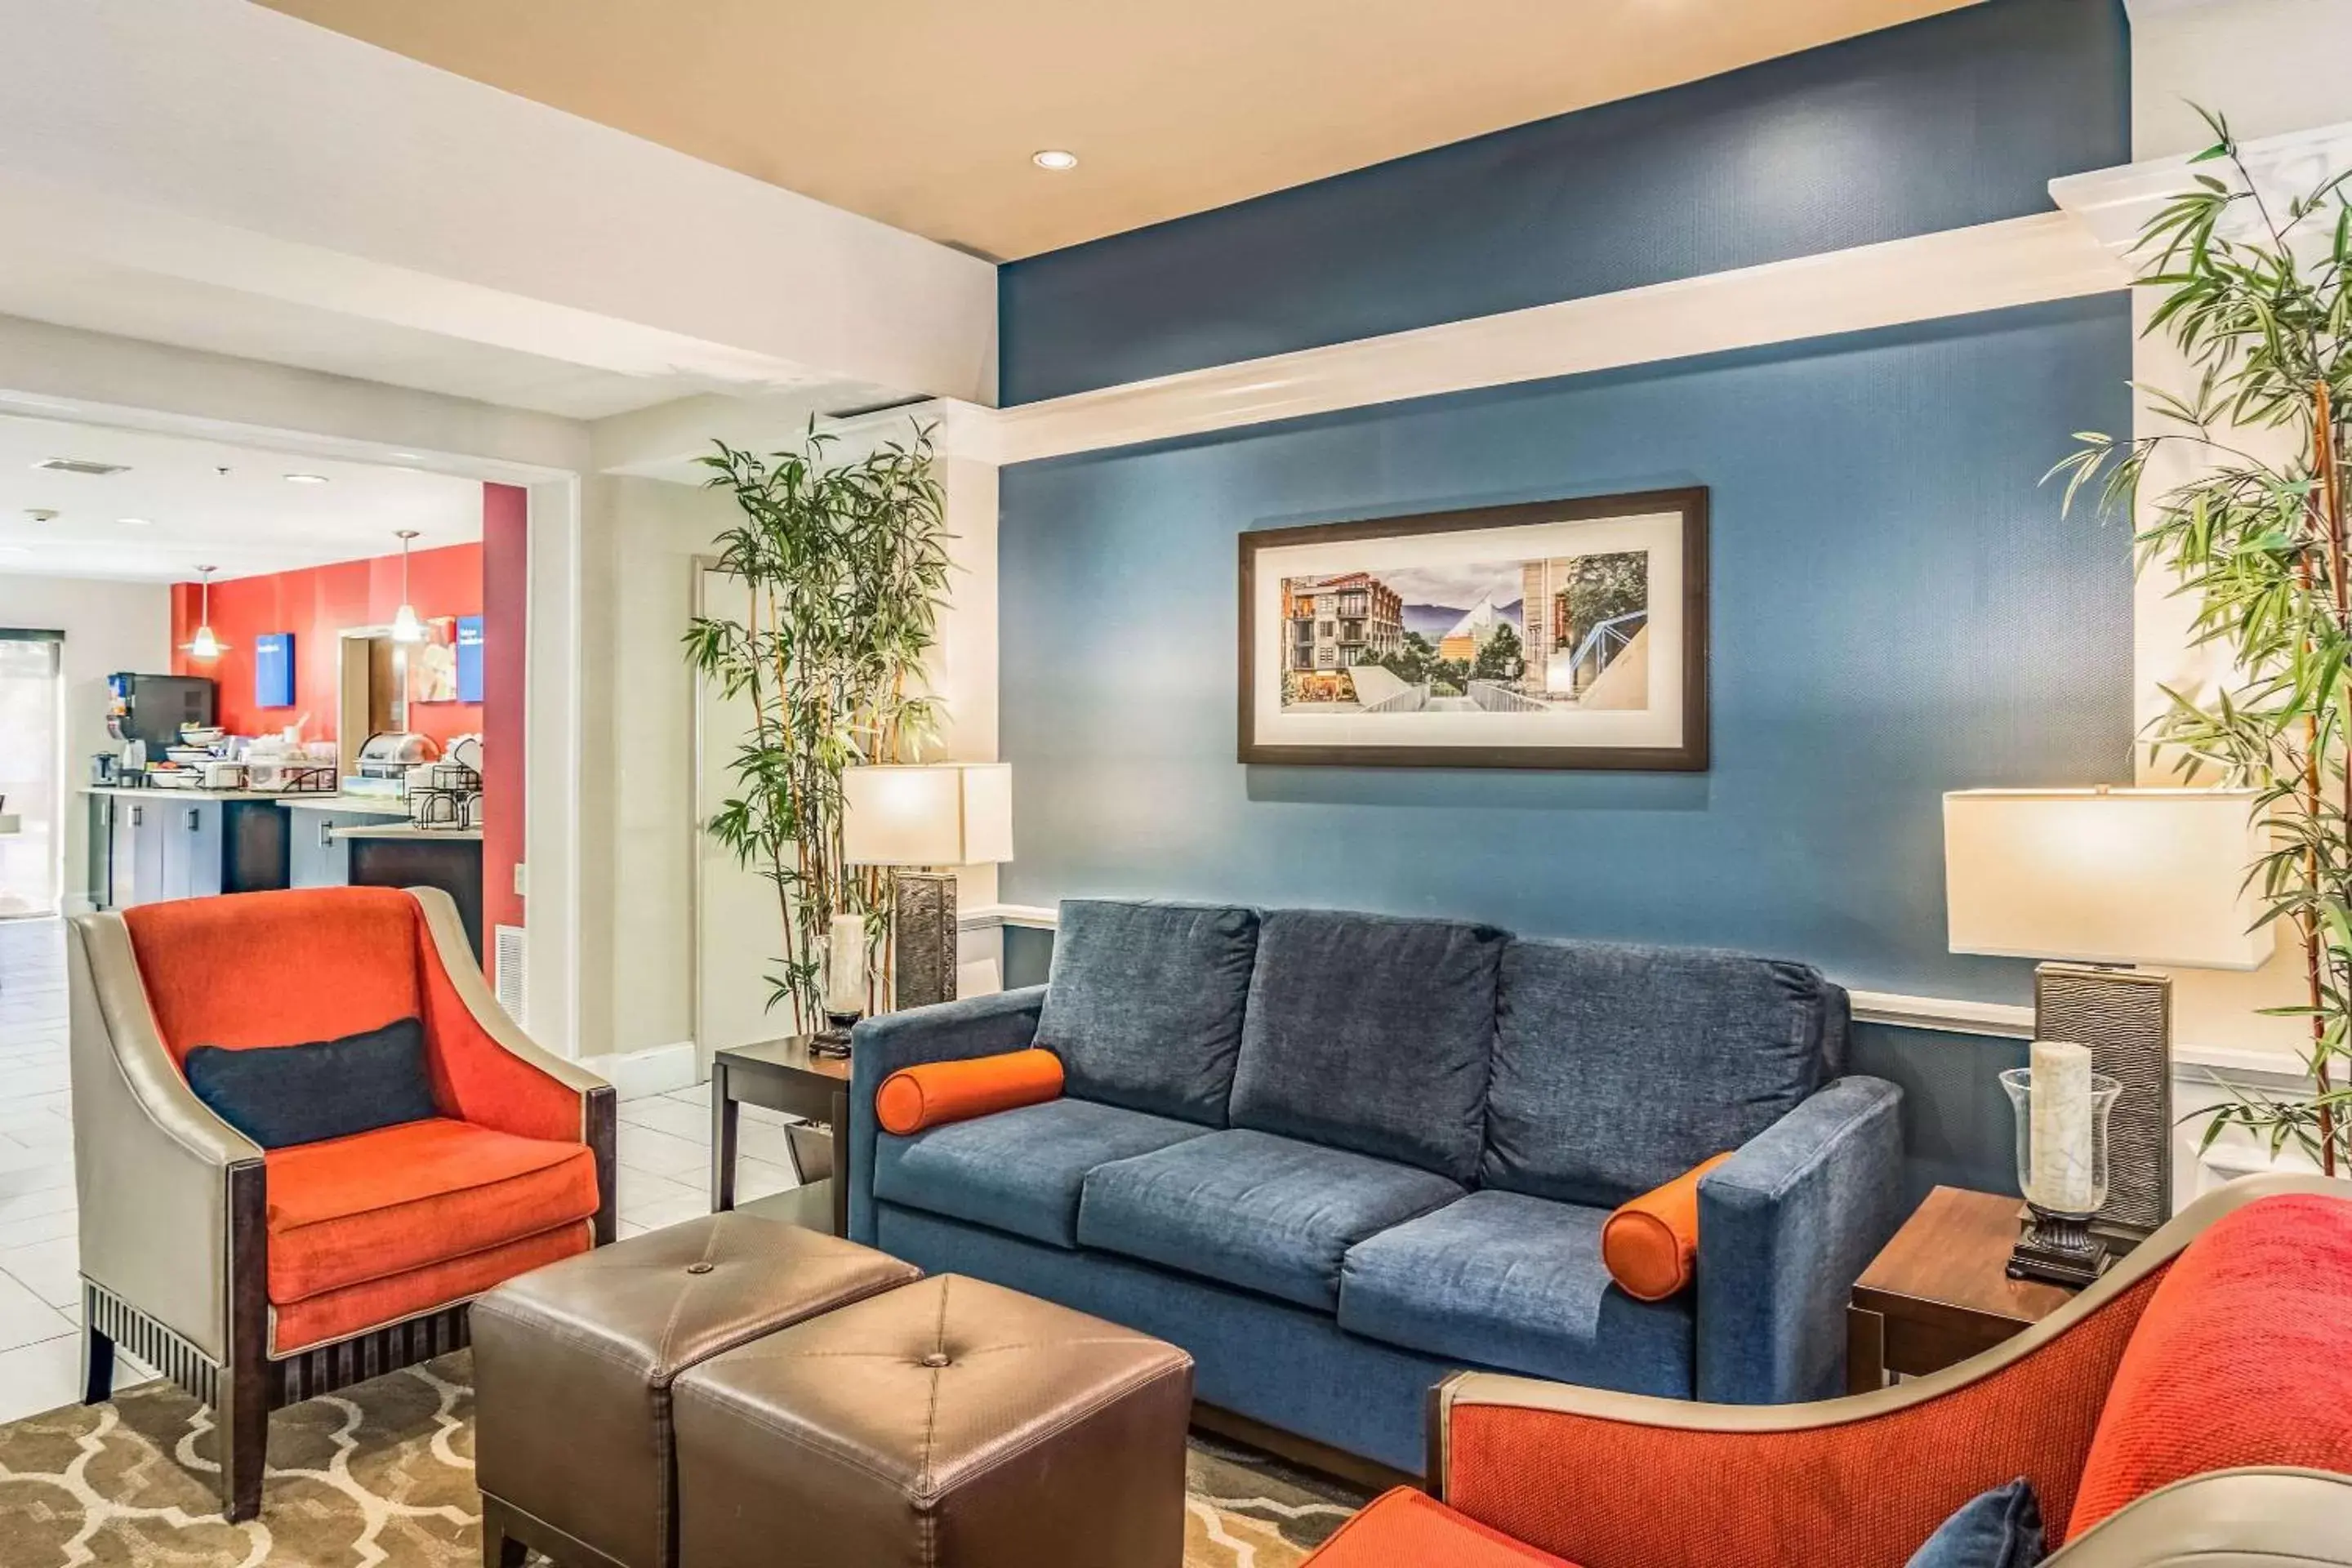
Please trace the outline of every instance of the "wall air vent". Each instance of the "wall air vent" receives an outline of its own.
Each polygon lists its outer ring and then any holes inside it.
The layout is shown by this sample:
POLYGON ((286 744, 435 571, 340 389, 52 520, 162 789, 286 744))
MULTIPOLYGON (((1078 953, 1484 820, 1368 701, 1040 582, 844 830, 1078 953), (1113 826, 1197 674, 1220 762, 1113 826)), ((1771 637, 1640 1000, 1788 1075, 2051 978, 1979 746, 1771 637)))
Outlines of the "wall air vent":
POLYGON ((107 476, 127 471, 129 465, 112 464, 92 460, 61 458, 49 458, 31 465, 36 469, 98 477, 107 476))
POLYGON ((495 993, 500 1005, 519 1026, 523 1025, 526 971, 526 931, 523 927, 501 924, 493 929, 493 956, 495 993))

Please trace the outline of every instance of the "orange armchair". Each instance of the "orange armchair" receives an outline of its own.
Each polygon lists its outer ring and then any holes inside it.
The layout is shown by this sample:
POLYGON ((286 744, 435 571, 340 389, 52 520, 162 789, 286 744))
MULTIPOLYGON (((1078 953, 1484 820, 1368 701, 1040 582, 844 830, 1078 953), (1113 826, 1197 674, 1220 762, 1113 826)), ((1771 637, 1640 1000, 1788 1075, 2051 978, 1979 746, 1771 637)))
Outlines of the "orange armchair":
POLYGON ((258 1512, 269 1411, 466 1345, 469 1300, 513 1275, 614 1239, 614 1094, 601 1079, 532 1045, 500 1011, 475 963, 453 903, 438 890, 340 888, 189 900, 75 919, 68 945, 71 1068, 81 1234, 87 1401, 107 1399, 118 1342, 215 1407, 222 1436, 220 1488, 231 1521, 258 1512), (239 1048, 339 1038, 409 1016, 422 1020, 437 1116, 351 1136, 265 1151, 211 1111, 188 1087, 181 1065, 198 1044, 239 1048))
POLYGON ((1750 1568, 1834 1563, 1842 1568, 1899 1568, 1949 1514, 1977 1494, 2021 1475, 2034 1482, 2059 1568, 2119 1568, 2185 1561, 2352 1564, 2352 1188, 2314 1178, 2265 1177, 2235 1184, 2196 1203, 2060 1312, 1998 1349, 1930 1377, 1843 1399, 1781 1407, 1708 1405, 1626 1395, 1492 1374, 1458 1374, 1433 1393, 1433 1492, 1391 1492, 1347 1525, 1312 1559, 1313 1568, 1362 1568, 1409 1562, 1433 1568, 1750 1568))

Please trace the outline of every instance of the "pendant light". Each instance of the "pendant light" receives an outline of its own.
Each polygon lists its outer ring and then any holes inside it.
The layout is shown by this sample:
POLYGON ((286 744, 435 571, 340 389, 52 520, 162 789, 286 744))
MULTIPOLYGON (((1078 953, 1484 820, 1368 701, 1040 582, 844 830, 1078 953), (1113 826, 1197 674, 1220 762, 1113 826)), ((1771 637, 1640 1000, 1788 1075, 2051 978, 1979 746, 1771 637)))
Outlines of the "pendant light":
POLYGON ((425 629, 410 601, 409 584, 410 542, 418 535, 418 530, 405 529, 395 531, 402 542, 403 580, 402 601, 394 618, 391 636, 394 643, 417 644, 425 640, 425 629))
POLYGON ((194 659, 207 661, 217 658, 226 646, 217 639, 209 624, 209 578, 217 567, 211 565, 201 565, 196 568, 202 580, 202 593, 199 623, 191 641, 183 647, 194 659))

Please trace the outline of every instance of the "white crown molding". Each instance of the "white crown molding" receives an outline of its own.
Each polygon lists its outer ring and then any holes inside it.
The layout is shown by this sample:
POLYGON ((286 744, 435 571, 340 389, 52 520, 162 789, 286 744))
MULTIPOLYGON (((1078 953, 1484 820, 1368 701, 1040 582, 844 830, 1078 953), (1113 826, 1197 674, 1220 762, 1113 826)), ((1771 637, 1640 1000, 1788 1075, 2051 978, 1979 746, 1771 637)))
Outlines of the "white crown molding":
MULTIPOLYGON (((2121 259, 2132 249, 2147 219, 2210 168, 2194 164, 2183 154, 2063 177, 2049 183, 2053 199, 2121 259)), ((2352 121, 2301 130, 2244 142, 2240 150, 2251 175, 2265 193, 2304 192, 2352 163, 2352 121)), ((2244 220, 2250 227, 2254 219, 2249 213, 2244 220)))
POLYGON ((2126 269, 2070 216, 2045 214, 1851 248, 1204 369, 994 411, 959 445, 1003 465, 1400 401, 1851 332, 2116 290, 2128 285, 2126 269))

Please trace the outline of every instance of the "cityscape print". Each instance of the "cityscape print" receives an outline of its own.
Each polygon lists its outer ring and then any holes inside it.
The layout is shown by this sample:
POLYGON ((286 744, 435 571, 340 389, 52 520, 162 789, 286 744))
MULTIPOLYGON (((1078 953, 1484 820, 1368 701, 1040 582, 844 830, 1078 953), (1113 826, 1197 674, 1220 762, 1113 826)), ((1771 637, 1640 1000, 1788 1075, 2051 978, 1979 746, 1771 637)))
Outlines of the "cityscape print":
POLYGON ((1650 586, 1647 552, 1622 551, 1542 559, 1404 566, 1281 579, 1282 711, 1286 714, 1527 713, 1646 710, 1650 705, 1650 586))

